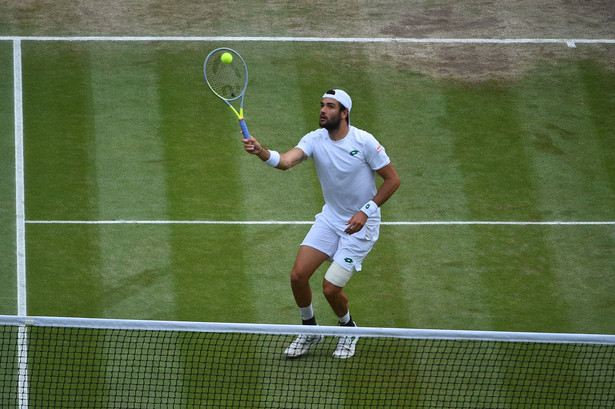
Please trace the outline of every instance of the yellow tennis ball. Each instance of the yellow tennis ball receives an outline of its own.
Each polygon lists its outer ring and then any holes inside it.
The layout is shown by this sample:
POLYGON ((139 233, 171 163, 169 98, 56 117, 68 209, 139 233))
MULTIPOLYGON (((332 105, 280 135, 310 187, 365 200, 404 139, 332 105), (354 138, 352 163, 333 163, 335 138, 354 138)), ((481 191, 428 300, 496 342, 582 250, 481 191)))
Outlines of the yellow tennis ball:
POLYGON ((228 52, 224 52, 221 56, 221 61, 226 64, 230 64, 232 62, 233 58, 232 54, 228 52))

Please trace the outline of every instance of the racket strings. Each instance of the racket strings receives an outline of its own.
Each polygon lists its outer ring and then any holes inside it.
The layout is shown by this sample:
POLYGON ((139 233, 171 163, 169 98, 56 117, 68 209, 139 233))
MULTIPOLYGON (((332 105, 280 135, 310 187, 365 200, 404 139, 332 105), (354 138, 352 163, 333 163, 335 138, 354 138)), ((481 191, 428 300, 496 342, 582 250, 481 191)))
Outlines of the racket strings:
POLYGON ((241 95, 245 87, 247 79, 246 70, 243 62, 240 57, 235 56, 232 62, 227 64, 222 62, 219 55, 213 55, 208 60, 205 71, 207 81, 213 91, 221 97, 225 99, 230 100, 237 98, 241 95))

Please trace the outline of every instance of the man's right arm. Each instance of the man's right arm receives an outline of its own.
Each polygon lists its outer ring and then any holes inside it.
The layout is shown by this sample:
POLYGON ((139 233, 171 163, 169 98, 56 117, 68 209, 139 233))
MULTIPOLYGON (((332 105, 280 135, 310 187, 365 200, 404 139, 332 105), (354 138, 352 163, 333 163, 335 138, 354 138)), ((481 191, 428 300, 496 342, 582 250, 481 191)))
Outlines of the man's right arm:
MULTIPOLYGON (((304 161, 308 158, 304 151, 299 148, 295 147, 284 153, 279 154, 279 162, 274 166, 279 169, 286 170, 304 161)), ((258 156, 262 161, 267 162, 271 157, 271 151, 265 148, 252 136, 249 138, 243 140, 245 150, 249 153, 258 156)))

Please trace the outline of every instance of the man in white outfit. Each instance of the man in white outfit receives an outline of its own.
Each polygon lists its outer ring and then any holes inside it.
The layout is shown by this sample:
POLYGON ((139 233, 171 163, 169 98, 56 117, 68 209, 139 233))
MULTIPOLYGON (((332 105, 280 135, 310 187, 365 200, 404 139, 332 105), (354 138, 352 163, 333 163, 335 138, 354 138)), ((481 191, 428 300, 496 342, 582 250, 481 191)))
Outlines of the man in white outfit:
MULTIPOLYGON (((316 326, 309 279, 322 263, 327 260, 332 262, 323 279, 323 293, 342 326, 356 326, 350 315, 347 296, 342 289, 356 271, 360 271, 362 262, 378 239, 380 223, 380 208, 400 186, 400 179, 382 145, 369 133, 350 125, 349 115, 352 107, 351 97, 343 89, 328 90, 322 97, 319 122, 320 128, 305 135, 295 147, 284 153, 266 149, 252 136, 244 140, 244 148, 248 153, 256 155, 268 165, 284 171, 312 157, 321 186, 325 203, 299 249, 291 274, 291 287, 304 324, 316 326), (375 182, 376 172, 384 181, 377 190, 375 182)), ((314 345, 323 340, 321 335, 300 335, 285 351, 286 357, 293 358, 303 355, 314 345)), ((357 337, 340 337, 333 356, 337 358, 348 358, 354 356, 357 337)))

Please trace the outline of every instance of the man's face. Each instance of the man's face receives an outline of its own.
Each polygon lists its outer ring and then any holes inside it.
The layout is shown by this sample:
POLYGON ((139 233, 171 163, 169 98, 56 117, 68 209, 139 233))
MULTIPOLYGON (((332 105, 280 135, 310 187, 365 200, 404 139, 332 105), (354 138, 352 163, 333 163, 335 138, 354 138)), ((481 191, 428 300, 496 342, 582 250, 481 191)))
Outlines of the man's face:
POLYGON ((339 103, 335 100, 331 98, 324 98, 321 102, 321 106, 319 122, 320 127, 329 130, 337 129, 339 126, 342 119, 342 115, 339 103))

